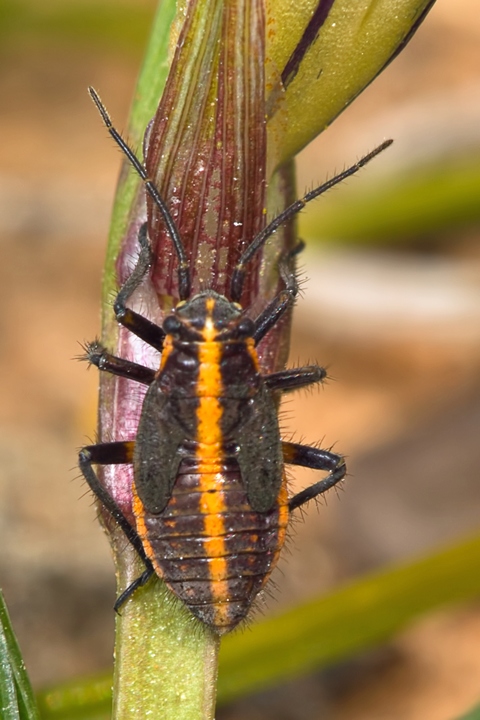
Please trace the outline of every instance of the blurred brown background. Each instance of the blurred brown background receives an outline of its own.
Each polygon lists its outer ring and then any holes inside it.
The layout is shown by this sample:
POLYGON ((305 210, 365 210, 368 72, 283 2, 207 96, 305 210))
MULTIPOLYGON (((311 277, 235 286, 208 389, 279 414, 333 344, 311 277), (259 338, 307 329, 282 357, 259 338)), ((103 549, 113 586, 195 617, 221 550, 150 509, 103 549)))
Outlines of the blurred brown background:
MULTIPOLYGON (((76 469, 76 449, 95 434, 97 372, 73 360, 82 342, 98 334, 101 275, 110 211, 120 159, 85 92, 90 83, 99 90, 119 128, 124 126, 154 2, 96 3, 42 3, 0 3, 0 123, 2 146, 0 161, 1 297, 0 580, 33 682, 38 685, 109 668, 112 654, 114 581, 107 543, 97 523, 91 499, 76 469)), ((316 360, 328 366, 334 380, 318 392, 302 393, 285 405, 284 428, 308 442, 320 441, 348 454, 350 474, 344 490, 296 525, 290 550, 275 577, 279 589, 265 611, 275 611, 372 568, 417 556, 480 526, 479 439, 480 415, 480 236, 473 223, 449 235, 408 237, 408 242, 365 248, 326 243, 321 250, 310 246, 301 261, 307 281, 296 311, 291 363, 316 360)), ((387 137, 395 137, 395 147, 354 181, 365 182, 456 147, 480 153, 480 23, 477 0, 439 1, 406 51, 299 160, 299 193, 352 162, 387 137)), ((336 720, 390 718, 438 720, 453 718, 480 698, 480 609, 478 605, 436 613, 412 627, 390 645, 322 674, 223 711, 221 717, 311 718, 326 713, 336 720)), ((295 472, 295 488, 312 481, 311 474, 295 472)))

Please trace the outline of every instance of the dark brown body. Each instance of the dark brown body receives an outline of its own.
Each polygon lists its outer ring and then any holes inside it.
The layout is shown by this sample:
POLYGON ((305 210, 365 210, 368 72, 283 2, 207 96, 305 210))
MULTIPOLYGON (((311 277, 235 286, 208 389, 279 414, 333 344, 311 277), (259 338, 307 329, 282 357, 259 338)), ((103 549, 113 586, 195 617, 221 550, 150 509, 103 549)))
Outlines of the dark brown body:
POLYGON ((242 311, 222 297, 210 292, 201 294, 175 312, 174 333, 166 335, 160 368, 145 397, 134 456, 134 511, 137 531, 146 553, 158 574, 199 619, 221 633, 231 630, 246 616, 255 597, 270 575, 283 545, 288 518, 288 501, 284 478, 282 450, 275 404, 272 395, 263 382, 253 341, 245 336, 249 326, 241 326, 242 311))

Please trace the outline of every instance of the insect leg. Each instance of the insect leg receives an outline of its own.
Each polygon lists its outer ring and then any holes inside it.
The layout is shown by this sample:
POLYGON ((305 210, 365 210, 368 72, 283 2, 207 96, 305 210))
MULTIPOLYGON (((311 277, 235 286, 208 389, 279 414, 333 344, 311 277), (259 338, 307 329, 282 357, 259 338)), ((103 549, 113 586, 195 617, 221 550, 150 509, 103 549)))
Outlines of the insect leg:
POLYGON ((309 446, 288 442, 283 442, 282 446, 284 462, 314 469, 330 471, 326 478, 301 491, 290 499, 289 504, 289 510, 292 511, 314 498, 328 490, 344 478, 346 473, 346 467, 344 457, 333 452, 309 446))
POLYGON ((145 561, 146 567, 145 571, 128 586, 117 598, 114 607, 115 612, 118 612, 121 607, 134 593, 139 588, 146 584, 148 581, 155 573, 153 566, 149 560, 145 561))
POLYGON ((162 352, 165 334, 162 328, 136 312, 126 307, 126 303, 147 274, 152 264, 152 253, 147 234, 147 225, 145 222, 139 230, 138 239, 140 246, 140 251, 137 262, 131 274, 118 293, 113 306, 117 321, 148 344, 162 352))
POLYGON ((264 376, 264 383, 272 390, 279 390, 286 392, 298 389, 316 383, 322 382, 327 377, 327 371, 323 368, 317 365, 311 365, 307 366, 288 369, 264 376))
POLYGON ((117 611, 137 588, 145 584, 154 573, 154 568, 146 554, 139 536, 111 496, 100 482, 92 466, 94 464, 106 465, 113 464, 131 464, 133 460, 134 442, 130 441, 103 443, 84 447, 79 454, 79 467, 91 490, 121 528, 145 565, 145 570, 117 599, 114 607, 117 611))
POLYGON ((304 244, 301 240, 297 246, 283 256, 279 262, 279 272, 285 284, 284 289, 279 292, 255 321, 255 326, 252 335, 256 345, 278 321, 283 314, 292 306, 298 292, 298 285, 295 274, 291 267, 290 260, 303 249, 304 244))
POLYGON ((98 340, 85 344, 85 354, 79 357, 80 360, 84 360, 95 366, 100 370, 145 384, 149 385, 153 382, 155 375, 155 370, 136 363, 118 357, 108 352, 98 340))

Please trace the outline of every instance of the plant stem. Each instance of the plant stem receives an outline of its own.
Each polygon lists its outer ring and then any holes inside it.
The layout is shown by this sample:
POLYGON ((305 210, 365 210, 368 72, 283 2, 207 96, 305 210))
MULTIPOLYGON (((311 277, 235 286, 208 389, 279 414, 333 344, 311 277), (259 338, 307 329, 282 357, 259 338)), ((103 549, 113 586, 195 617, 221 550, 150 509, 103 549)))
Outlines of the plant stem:
POLYGON ((116 657, 114 679, 114 697, 113 716, 114 720, 157 718, 164 720, 208 720, 214 717, 217 673, 217 662, 219 638, 205 626, 194 619, 160 580, 154 578, 148 585, 136 592, 133 601, 127 602, 117 619, 116 628, 116 657), (180 614, 182 622, 177 621, 180 614))

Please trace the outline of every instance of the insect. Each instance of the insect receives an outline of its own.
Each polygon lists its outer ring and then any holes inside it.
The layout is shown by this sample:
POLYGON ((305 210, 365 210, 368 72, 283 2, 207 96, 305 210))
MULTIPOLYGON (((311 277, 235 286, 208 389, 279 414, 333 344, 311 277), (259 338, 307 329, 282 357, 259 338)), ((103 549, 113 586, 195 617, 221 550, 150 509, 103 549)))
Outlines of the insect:
POLYGON ((145 564, 145 571, 117 598, 116 610, 156 572, 199 620, 221 635, 235 628, 247 615, 254 600, 270 576, 283 545, 290 514, 343 479, 347 470, 342 456, 331 451, 280 440, 277 401, 280 394, 323 381, 327 372, 316 364, 262 375, 255 347, 293 304, 298 288, 291 260, 297 249, 280 259, 279 270, 285 286, 253 320, 239 304, 248 264, 272 234, 308 202, 355 172, 391 143, 386 142, 350 168, 296 201, 263 229, 240 256, 231 278, 229 298, 207 289, 191 297, 189 267, 181 239, 172 216, 142 164, 117 131, 94 89, 89 90, 108 130, 145 183, 145 188, 160 210, 178 259, 179 302, 160 327, 127 307, 128 300, 152 267, 152 254, 145 223, 139 233, 140 253, 135 267, 115 298, 114 311, 118 322, 162 354, 157 371, 110 354, 98 341, 87 345, 85 358, 100 369, 148 385, 135 441, 108 442, 83 447, 79 457, 80 468, 93 493, 119 524, 145 564), (98 479, 92 465, 133 464, 133 526, 98 479), (289 499, 285 480, 285 464, 299 465, 328 472, 324 478, 289 499))

